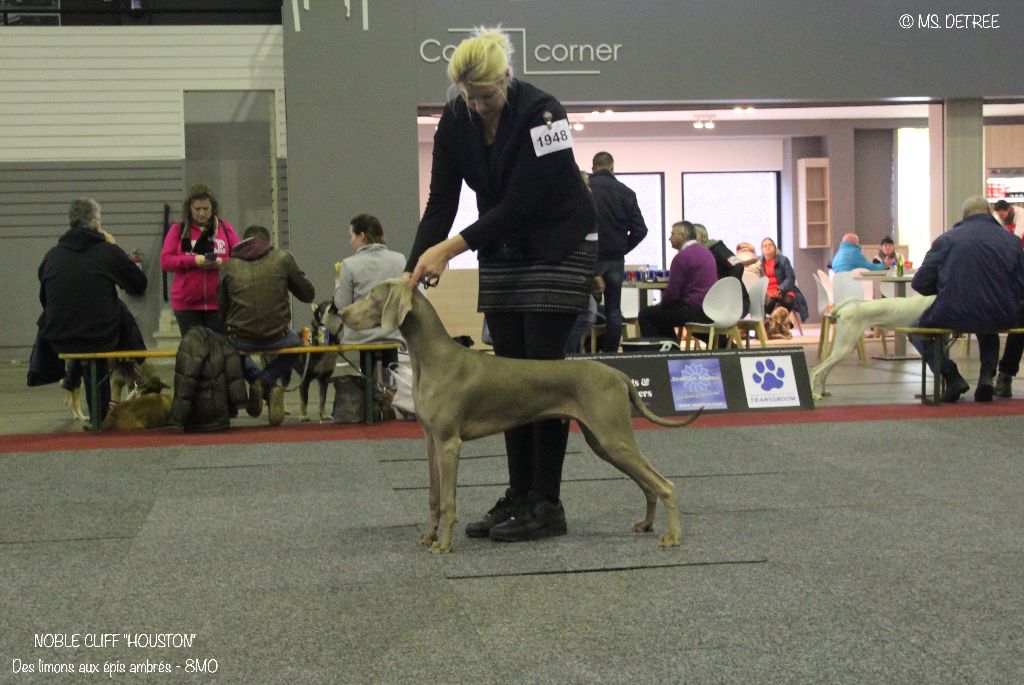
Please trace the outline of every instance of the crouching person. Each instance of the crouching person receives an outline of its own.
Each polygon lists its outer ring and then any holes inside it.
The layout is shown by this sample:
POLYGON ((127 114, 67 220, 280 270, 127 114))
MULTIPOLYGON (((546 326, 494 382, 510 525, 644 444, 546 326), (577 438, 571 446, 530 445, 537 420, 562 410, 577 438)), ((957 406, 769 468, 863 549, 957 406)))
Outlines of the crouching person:
MULTIPOLYGON (((289 292, 302 302, 309 303, 314 299, 315 289, 289 252, 272 247, 268 230, 261 226, 250 226, 243 235, 243 240, 231 249, 231 258, 221 266, 218 290, 219 307, 225 322, 229 340, 236 349, 249 352, 279 349, 300 345, 300 338, 290 326, 291 318, 289 292)), ((284 417, 284 389, 293 359, 286 355, 277 355, 261 370, 250 357, 246 357, 245 376, 250 385, 247 412, 255 418, 261 414, 264 399, 269 403, 269 423, 273 426, 280 425, 284 417)))

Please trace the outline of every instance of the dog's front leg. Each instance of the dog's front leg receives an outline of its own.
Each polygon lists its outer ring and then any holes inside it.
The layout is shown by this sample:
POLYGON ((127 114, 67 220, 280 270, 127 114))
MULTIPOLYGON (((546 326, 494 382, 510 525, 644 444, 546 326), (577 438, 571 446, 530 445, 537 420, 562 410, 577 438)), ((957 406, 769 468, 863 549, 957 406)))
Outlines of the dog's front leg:
POLYGON ((423 545, 430 545, 437 540, 437 532, 440 515, 440 505, 439 484, 438 463, 435 444, 432 436, 427 436, 427 457, 429 476, 428 496, 429 508, 429 516, 427 529, 419 535, 418 542, 423 545))
POLYGON ((452 549, 452 531, 457 518, 457 507, 456 498, 458 465, 461 447, 461 440, 457 437, 435 440, 435 457, 437 465, 438 489, 440 512, 440 537, 431 545, 431 552, 438 554, 450 553, 452 549))

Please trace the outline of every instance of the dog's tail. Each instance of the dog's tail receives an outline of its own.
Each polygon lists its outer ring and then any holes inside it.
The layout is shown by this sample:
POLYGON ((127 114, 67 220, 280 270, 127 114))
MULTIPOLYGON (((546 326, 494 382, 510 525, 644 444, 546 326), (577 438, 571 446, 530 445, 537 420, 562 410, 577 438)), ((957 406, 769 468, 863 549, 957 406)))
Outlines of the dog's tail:
POLYGON ((646 419, 654 424, 666 427, 684 427, 694 422, 703 413, 703 407, 685 417, 677 419, 671 419, 665 418, 653 413, 646 405, 641 398, 631 379, 627 377, 625 380, 628 387, 631 402, 646 419))

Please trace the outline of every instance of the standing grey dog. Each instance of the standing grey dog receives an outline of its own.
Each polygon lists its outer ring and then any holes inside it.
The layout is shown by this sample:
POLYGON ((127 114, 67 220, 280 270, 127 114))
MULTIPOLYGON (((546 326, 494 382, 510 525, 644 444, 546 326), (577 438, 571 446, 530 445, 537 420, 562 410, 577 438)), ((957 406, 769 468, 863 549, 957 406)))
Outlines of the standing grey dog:
POLYGON ((465 348, 451 339, 431 304, 418 290, 411 290, 404 279, 393 279, 375 286, 367 298, 342 310, 343 322, 357 331, 380 325, 385 332, 400 329, 408 345, 413 367, 413 393, 417 418, 428 437, 430 520, 419 541, 436 553, 449 553, 452 548, 452 529, 457 518, 456 495, 458 464, 462 442, 495 434, 517 426, 549 418, 572 418, 578 422, 587 442, 597 455, 636 481, 646 497, 646 516, 632 527, 635 532, 652 531, 657 501, 660 497, 666 510, 667 529, 658 542, 661 547, 680 546, 682 534, 677 508, 675 486, 652 467, 637 447, 632 427, 631 406, 636 407, 646 419, 661 426, 682 427, 692 423, 701 412, 676 420, 659 417, 645 406, 628 375, 593 360, 551 361, 509 359, 465 348))

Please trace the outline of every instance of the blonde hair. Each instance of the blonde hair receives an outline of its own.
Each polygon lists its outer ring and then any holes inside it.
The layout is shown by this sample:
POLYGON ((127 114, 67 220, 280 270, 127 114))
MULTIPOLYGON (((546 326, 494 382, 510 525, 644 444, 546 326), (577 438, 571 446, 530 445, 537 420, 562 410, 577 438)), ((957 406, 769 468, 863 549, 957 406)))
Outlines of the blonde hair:
POLYGON ((511 75, 512 70, 510 59, 513 49, 509 36, 498 28, 478 27, 472 31, 470 37, 463 40, 456 48, 448 65, 448 75, 455 86, 472 86, 497 84, 504 78, 507 72, 511 75))

